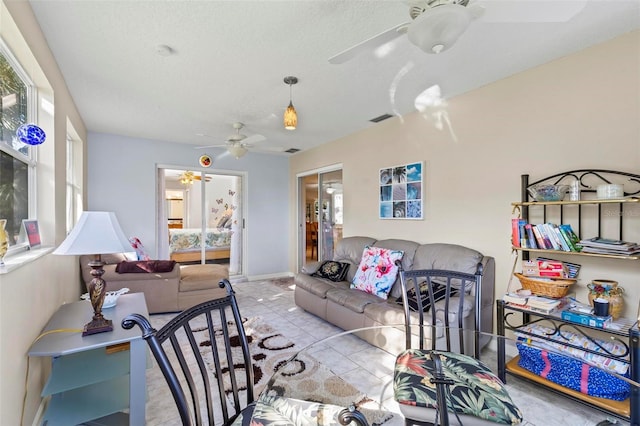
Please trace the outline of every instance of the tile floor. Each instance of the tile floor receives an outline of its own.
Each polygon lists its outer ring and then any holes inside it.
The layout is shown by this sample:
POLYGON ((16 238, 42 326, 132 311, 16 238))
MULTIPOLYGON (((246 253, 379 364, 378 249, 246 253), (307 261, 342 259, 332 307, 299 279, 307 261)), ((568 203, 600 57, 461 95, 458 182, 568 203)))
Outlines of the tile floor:
MULTIPOLYGON (((391 379, 395 357, 353 336, 348 335, 328 340, 309 349, 315 357, 328 366, 337 374, 373 399, 381 401, 383 408, 397 414, 384 426, 403 425, 402 420, 392 396, 391 379)), ((294 302, 293 288, 286 285, 277 285, 269 281, 233 283, 242 316, 261 316, 267 323, 301 347, 314 343, 324 338, 338 334, 342 330, 297 307, 294 302)), ((507 386, 512 397, 525 416, 525 426, 594 426, 609 417, 605 414, 563 397, 509 376, 507 386)), ((491 367, 491 359, 495 359, 495 351, 485 350, 482 355, 491 367)), ((619 424, 624 425, 628 423, 617 420, 619 424)))

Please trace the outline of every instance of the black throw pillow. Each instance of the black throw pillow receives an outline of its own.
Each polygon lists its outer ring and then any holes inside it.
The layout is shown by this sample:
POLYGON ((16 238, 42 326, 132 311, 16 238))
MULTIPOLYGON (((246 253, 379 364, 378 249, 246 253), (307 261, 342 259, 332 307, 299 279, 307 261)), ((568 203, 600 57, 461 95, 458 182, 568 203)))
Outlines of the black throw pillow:
MULTIPOLYGON (((430 308, 430 302, 428 292, 427 284, 423 283, 420 287, 420 293, 419 295, 422 302, 423 312, 428 312, 430 308)), ((446 285, 437 283, 432 283, 435 302, 442 300, 446 297, 446 285)), ((419 309, 414 286, 407 291, 408 304, 411 310, 416 311, 419 309)), ((397 304, 403 305, 403 298, 401 296, 396 299, 397 304)), ((451 288, 451 296, 456 295, 458 291, 454 288, 451 288)))
POLYGON ((321 265, 316 272, 314 272, 311 276, 329 279, 330 280, 336 282, 344 281, 345 279, 350 265, 348 263, 344 263, 335 261, 324 261, 321 265))

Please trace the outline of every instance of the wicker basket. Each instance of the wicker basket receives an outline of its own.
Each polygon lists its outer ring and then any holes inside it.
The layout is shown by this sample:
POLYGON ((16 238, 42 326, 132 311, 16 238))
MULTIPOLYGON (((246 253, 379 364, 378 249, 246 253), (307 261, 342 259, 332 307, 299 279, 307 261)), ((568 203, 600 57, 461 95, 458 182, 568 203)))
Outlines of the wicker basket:
POLYGON ((536 277, 531 277, 525 276, 519 273, 513 273, 520 281, 523 289, 527 289, 536 295, 554 298, 560 298, 566 296, 569 290, 570 286, 574 284, 577 280, 575 279, 552 279, 552 281, 540 279, 536 277))

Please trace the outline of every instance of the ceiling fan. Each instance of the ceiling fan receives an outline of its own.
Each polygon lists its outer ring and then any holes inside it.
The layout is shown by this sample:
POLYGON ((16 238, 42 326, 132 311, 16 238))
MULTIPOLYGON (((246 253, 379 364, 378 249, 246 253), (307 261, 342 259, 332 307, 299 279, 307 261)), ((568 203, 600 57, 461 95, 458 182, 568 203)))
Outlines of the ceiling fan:
POLYGON ((409 0, 409 14, 412 20, 394 26, 328 59, 331 64, 341 64, 364 52, 374 50, 405 34, 411 43, 427 53, 434 54, 442 53, 452 47, 459 38, 475 20, 482 17, 482 21, 496 23, 503 22, 566 22, 586 6, 586 0, 421 0, 409 0))
POLYGON ((267 139, 262 135, 256 134, 249 136, 240 133, 240 130, 246 126, 240 122, 236 122, 232 125, 236 132, 228 136, 224 144, 220 144, 196 147, 196 149, 201 149, 215 147, 226 147, 228 152, 237 158, 244 156, 253 145, 253 144, 267 139))

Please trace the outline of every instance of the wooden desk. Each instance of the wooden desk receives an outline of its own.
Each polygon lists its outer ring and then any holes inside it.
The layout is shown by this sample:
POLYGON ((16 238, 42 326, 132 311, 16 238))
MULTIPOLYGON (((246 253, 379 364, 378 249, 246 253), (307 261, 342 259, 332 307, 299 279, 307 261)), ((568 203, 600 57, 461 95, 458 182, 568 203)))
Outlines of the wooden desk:
MULTIPOLYGON (((43 424, 50 426, 60 425, 65 426, 75 425, 129 409, 129 425, 145 425, 147 345, 138 329, 124 330, 121 326, 122 319, 133 312, 148 316, 144 293, 133 293, 120 296, 115 307, 103 310, 103 316, 113 321, 113 331, 82 337, 81 333, 54 333, 44 336, 31 347, 28 356, 45 356, 53 358, 51 373, 42 392, 43 397, 52 396, 43 418, 43 424), (117 350, 121 344, 129 346, 129 350, 117 350)), ((81 328, 94 316, 90 301, 79 301, 63 305, 50 319, 43 331, 68 328, 81 328)))

